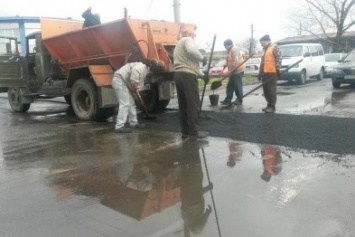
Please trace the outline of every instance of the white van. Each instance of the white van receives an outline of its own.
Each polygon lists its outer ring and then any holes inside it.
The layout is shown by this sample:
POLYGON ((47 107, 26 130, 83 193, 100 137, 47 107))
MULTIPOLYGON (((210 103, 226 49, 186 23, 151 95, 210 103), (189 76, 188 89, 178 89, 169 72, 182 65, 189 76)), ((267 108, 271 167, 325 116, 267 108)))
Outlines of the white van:
POLYGON ((289 80, 287 81, 297 80, 299 84, 304 84, 307 79, 315 77, 318 80, 322 80, 324 76, 325 68, 325 59, 324 52, 323 48, 321 44, 313 43, 298 43, 296 44, 287 44, 279 46, 282 54, 282 61, 281 76, 280 80, 289 80), (286 67, 296 62, 301 59, 304 59, 299 65, 294 67, 290 69, 286 72, 282 72, 282 69, 288 68, 286 67))

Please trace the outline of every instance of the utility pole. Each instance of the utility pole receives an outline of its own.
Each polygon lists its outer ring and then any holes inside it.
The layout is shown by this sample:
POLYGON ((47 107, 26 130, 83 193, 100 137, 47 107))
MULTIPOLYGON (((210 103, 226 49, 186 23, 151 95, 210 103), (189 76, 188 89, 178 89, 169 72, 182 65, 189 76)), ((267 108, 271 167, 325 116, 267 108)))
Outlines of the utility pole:
POLYGON ((254 27, 252 23, 251 26, 251 33, 250 44, 249 48, 250 46, 249 51, 249 56, 253 54, 253 50, 254 46, 253 44, 254 38, 253 37, 254 27))
POLYGON ((174 22, 179 23, 181 22, 180 13, 180 0, 173 0, 174 14, 174 22))

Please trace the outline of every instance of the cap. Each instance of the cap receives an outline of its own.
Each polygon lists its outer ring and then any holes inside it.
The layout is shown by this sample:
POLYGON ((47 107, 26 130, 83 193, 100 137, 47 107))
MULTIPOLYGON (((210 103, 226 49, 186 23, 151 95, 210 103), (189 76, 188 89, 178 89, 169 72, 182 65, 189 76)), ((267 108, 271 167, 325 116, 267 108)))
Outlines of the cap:
POLYGON ((184 36, 195 36, 195 32, 194 29, 188 28, 184 28, 186 29, 183 29, 181 33, 183 37, 184 36))
POLYGON ((233 41, 230 39, 226 39, 224 42, 224 46, 229 46, 233 45, 233 41))
POLYGON ((271 41, 270 37, 267 33, 266 35, 262 36, 259 41, 271 41))

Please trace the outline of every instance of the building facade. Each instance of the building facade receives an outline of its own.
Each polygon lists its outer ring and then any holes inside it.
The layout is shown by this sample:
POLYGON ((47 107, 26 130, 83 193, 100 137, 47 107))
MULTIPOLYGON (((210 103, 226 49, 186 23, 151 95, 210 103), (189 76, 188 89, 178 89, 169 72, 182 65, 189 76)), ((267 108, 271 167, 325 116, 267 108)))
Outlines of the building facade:
MULTIPOLYGON (((40 30, 40 18, 38 17, 24 17, 16 16, 14 17, 0 17, 0 36, 10 37, 14 37, 18 39, 19 47, 20 54, 23 55, 26 53, 26 42, 25 38, 27 34, 40 30)), ((4 47, 2 44, 3 42, 0 41, 0 47, 4 47)))

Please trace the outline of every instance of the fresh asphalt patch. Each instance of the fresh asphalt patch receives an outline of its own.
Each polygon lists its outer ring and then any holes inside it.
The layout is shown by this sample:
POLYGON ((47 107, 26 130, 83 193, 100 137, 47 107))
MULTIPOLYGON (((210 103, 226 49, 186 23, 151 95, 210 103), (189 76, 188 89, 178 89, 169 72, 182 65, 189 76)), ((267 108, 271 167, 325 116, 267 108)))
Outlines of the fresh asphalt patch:
MULTIPOLYGON (((286 146, 296 148, 340 154, 355 154, 355 119, 309 115, 263 114, 265 113, 236 113, 224 112, 202 111, 199 122, 200 126, 200 130, 208 131, 211 136, 227 138, 254 143, 271 144, 286 146)), ((157 119, 153 122, 149 121, 144 121, 147 125, 147 129, 156 129, 176 132, 180 132, 180 128, 177 111, 167 111, 169 112, 157 115, 157 119)))

